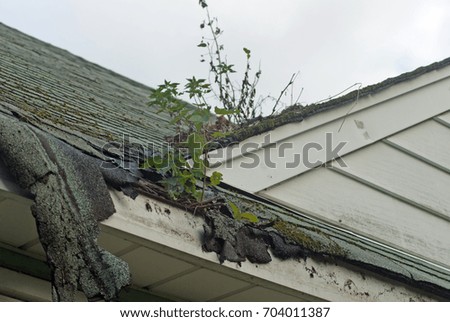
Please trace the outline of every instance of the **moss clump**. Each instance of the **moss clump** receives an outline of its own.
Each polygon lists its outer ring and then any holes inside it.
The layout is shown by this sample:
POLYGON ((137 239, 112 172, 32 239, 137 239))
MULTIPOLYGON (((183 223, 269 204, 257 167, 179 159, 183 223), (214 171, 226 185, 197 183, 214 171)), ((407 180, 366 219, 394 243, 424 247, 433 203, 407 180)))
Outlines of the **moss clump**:
POLYGON ((316 254, 344 257, 346 256, 346 251, 339 246, 336 242, 332 240, 317 228, 314 227, 310 229, 302 228, 294 224, 279 220, 276 220, 273 226, 287 241, 295 243, 316 254))

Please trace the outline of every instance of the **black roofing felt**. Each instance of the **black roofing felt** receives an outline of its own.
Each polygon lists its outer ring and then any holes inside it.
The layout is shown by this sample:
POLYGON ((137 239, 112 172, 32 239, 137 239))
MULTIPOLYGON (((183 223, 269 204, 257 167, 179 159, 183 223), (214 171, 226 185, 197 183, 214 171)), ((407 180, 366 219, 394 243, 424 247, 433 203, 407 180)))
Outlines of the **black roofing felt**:
MULTIPOLYGON (((166 136, 174 134, 167 116, 155 113, 157 109, 148 107, 146 103, 150 88, 10 28, 0 23, 0 114, 3 124, 18 122, 19 126, 5 131, 4 146, 0 146, 0 156, 15 160, 14 153, 24 156, 36 147, 36 155, 41 155, 46 164, 41 170, 43 175, 32 180, 40 183, 40 194, 45 199, 49 194, 44 190, 48 187, 47 174, 53 175, 63 188, 61 200, 70 199, 73 203, 67 211, 79 216, 85 214, 82 202, 94 202, 86 192, 91 190, 84 186, 81 200, 76 200, 77 192, 73 185, 73 178, 63 175, 71 163, 59 162, 75 155, 92 164, 91 173, 101 173, 106 183, 133 198, 138 193, 146 193, 158 198, 164 198, 164 190, 155 184, 151 172, 142 171, 136 167, 138 154, 131 149, 124 149, 122 142, 123 134, 128 134, 130 142, 142 145, 150 143, 163 144, 166 136), (6 149, 5 145, 20 139, 14 138, 19 133, 31 133, 36 136, 30 146, 20 143, 20 151, 6 149), (130 169, 116 168, 121 157, 129 161, 130 169), (11 129, 20 127, 24 129, 17 133, 11 129), (103 153, 107 143, 108 154, 103 153), (50 148, 46 142, 52 142, 50 148)), ((242 192, 236 193, 225 187, 209 192, 216 197, 209 210, 201 212, 205 219, 204 250, 217 252, 220 261, 226 260, 239 262, 247 260, 259 263, 268 263, 272 256, 266 251, 269 247, 275 256, 282 258, 304 258, 310 256, 342 264, 346 263, 374 271, 450 300, 450 277, 447 270, 398 252, 279 206, 242 192), (225 203, 230 199, 244 211, 248 210, 258 216, 260 223, 252 224, 234 220, 225 203)), ((267 118, 241 130, 238 140, 290 122, 300 121, 310 115, 345 104, 357 97, 355 92, 329 102, 300 108, 290 108, 278 116, 267 118)), ((360 97, 374 93, 399 82, 408 80, 430 71, 450 64, 449 59, 360 90, 360 97)), ((97 271, 101 261, 92 260, 93 270, 97 271)), ((10 168, 19 166, 16 161, 9 161, 10 168)), ((79 173, 80 169, 76 169, 68 173, 79 173)), ((38 209, 41 204, 35 199, 38 209)), ((86 252, 90 257, 95 252, 86 252)), ((23 167, 34 167, 22 163, 23 167)), ((21 142, 28 142, 23 137, 21 142)), ((130 143, 127 148, 134 146, 130 143)))

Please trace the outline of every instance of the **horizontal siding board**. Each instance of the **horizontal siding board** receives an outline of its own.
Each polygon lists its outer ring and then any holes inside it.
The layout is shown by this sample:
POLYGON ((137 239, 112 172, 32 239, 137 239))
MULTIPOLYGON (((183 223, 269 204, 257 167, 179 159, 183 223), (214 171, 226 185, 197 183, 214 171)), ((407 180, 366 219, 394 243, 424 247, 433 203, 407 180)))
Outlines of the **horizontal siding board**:
POLYGON ((131 273, 133 277, 133 281, 134 285, 141 287, 149 286, 150 285, 193 268, 194 266, 188 263, 160 253, 144 247, 140 247, 120 257, 129 264, 131 273))
POLYGON ((257 302, 295 302, 304 301, 304 299, 285 294, 278 292, 265 288, 258 286, 233 294, 224 298, 219 299, 220 301, 229 302, 241 302, 250 300, 257 302))
POLYGON ((364 185, 326 168, 320 168, 292 179, 282 184, 260 193, 264 197, 284 204, 310 215, 322 218, 342 227, 421 257, 450 267, 450 223, 444 220, 390 196, 364 185))
MULTIPOLYGON (((450 83, 450 78, 442 81, 395 98, 358 112, 354 113, 346 118, 344 124, 342 118, 333 121, 311 130, 278 142, 278 148, 269 145, 264 148, 254 151, 249 155, 238 157, 223 165, 217 169, 223 173, 224 181, 229 184, 250 192, 258 192, 309 170, 312 168, 303 162, 297 166, 288 168, 285 164, 294 160, 294 155, 300 154, 304 158, 302 152, 305 145, 313 142, 324 148, 320 151, 310 150, 309 160, 312 162, 319 161, 324 163, 329 161, 335 155, 325 153, 326 141, 326 133, 332 133, 333 142, 330 147, 334 148, 339 142, 348 142, 338 153, 342 156, 390 136, 394 134, 442 113, 448 110, 448 103, 450 99, 450 93, 447 89, 450 83), (270 155, 271 161, 277 165, 271 167, 266 161, 270 155), (281 152, 282 143, 289 147, 281 152), (410 108, 413 106, 425 106, 428 108, 410 108), (254 166, 246 167, 253 162, 254 166), (255 160, 259 160, 256 166, 255 160)), ((212 163, 216 160, 220 160, 222 156, 216 152, 209 155, 212 163)), ((248 149, 241 147, 239 154, 255 148, 247 144, 248 149)), ((312 117, 321 117, 320 114, 312 117)), ((237 146, 234 150, 240 150, 237 146)), ((272 139, 266 141, 273 142, 272 139)))
POLYGON ((251 284, 244 281, 221 274, 208 269, 202 269, 182 276, 178 278, 150 289, 153 291, 162 294, 176 294, 181 298, 196 301, 208 301, 218 297, 224 296, 225 294, 245 288, 248 288, 251 284), (204 286, 208 284, 208 288, 204 286))
POLYGON ((433 213, 450 221, 450 174, 444 172, 428 164, 383 143, 376 144, 346 156, 345 161, 346 167, 341 166, 338 162, 333 162, 333 166, 341 171, 350 175, 364 182, 368 182, 384 191, 398 197, 408 203, 415 205, 433 213))
POLYGON ((446 126, 450 128, 450 111, 448 112, 443 114, 437 117, 436 116, 436 121, 440 122, 440 123, 445 125, 446 126))
POLYGON ((434 163, 450 172, 450 129, 443 125, 433 120, 430 120, 404 131, 390 137, 386 140, 387 142, 411 152, 421 157, 434 163))
POLYGON ((51 301, 51 287, 50 282, 14 271, 0 267, 0 293, 23 301, 37 301, 41 302, 46 301, 51 301))
POLYGON ((23 302, 23 301, 10 297, 3 295, 0 294, 0 302, 23 302))
POLYGON ((29 203, 21 203, 17 200, 3 197, 4 193, 0 193, 0 242, 5 243, 11 246, 18 247, 28 243, 32 240, 37 239, 38 235, 35 221, 31 213, 29 203))

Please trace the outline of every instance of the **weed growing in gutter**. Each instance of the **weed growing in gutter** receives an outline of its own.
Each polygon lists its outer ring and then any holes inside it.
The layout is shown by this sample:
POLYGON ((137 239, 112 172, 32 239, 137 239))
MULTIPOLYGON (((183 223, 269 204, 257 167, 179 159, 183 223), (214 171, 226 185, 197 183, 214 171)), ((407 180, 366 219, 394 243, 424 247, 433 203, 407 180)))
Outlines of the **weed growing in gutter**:
MULTIPOLYGON (((208 148, 212 141, 228 135, 234 128, 246 124, 257 116, 258 104, 255 100, 257 86, 261 73, 260 68, 252 76, 250 63, 251 51, 247 48, 242 48, 246 58, 246 67, 241 81, 237 83, 232 80, 232 74, 236 73, 234 66, 228 62, 224 53, 224 45, 220 43, 219 39, 223 32, 219 26, 217 18, 211 18, 206 1, 200 0, 199 4, 206 12, 206 20, 201 23, 200 28, 209 31, 209 37, 203 37, 198 47, 207 49, 207 53, 201 56, 203 62, 208 60, 212 82, 200 78, 192 77, 187 79, 184 85, 178 83, 167 81, 157 87, 150 95, 149 105, 160 107, 159 112, 164 112, 170 115, 177 130, 177 139, 173 140, 174 145, 146 160, 143 166, 154 169, 163 176, 161 182, 172 199, 188 198, 200 203, 204 201, 206 188, 220 184, 222 180, 222 173, 216 171, 208 178, 206 174, 209 166, 208 157, 208 148), (189 104, 179 98, 185 94, 193 103, 189 104), (221 106, 215 106, 213 96, 219 101, 221 106)), ((229 204, 235 219, 257 222, 257 217, 249 213, 243 213, 233 204, 229 204)), ((280 100, 278 98, 273 108, 275 112, 280 100)), ((288 89, 287 85, 282 94, 288 89)))

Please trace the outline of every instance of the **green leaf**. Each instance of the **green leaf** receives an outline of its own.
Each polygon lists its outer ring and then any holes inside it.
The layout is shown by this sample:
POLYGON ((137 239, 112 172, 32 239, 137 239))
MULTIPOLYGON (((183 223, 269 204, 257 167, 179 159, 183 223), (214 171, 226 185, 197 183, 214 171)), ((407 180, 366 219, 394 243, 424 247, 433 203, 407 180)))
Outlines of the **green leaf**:
POLYGON ((247 59, 249 59, 251 55, 251 51, 247 48, 244 47, 243 50, 245 53, 247 57, 247 59))
POLYGON ((208 123, 211 117, 211 116, 210 112, 206 109, 196 109, 195 111, 191 113, 191 114, 188 118, 191 122, 196 123, 197 123, 202 126, 204 124, 208 123))
POLYGON ((173 200, 177 200, 182 194, 185 190, 184 191, 184 186, 180 184, 179 178, 175 177, 170 177, 162 180, 162 182, 164 186, 169 194, 169 195, 173 200))
POLYGON ((185 89, 185 93, 189 94, 189 98, 197 97, 199 98, 203 97, 204 94, 207 94, 211 92, 210 84, 206 82, 206 79, 197 79, 194 77, 186 79, 188 80, 184 87, 185 89))
POLYGON ((188 163, 182 154, 178 152, 176 152, 171 156, 173 161, 172 161, 175 166, 179 169, 181 169, 189 167, 188 163))
POLYGON ((222 132, 216 131, 211 134, 212 138, 216 139, 221 138, 223 138, 231 134, 229 133, 231 132, 222 132))
POLYGON ((143 165, 144 168, 152 168, 157 170, 162 169, 165 163, 163 159, 164 158, 159 155, 156 155, 146 160, 143 165))
POLYGON ((238 111, 235 109, 231 109, 215 107, 215 114, 220 115, 229 115, 236 114, 238 111))
POLYGON ((201 43, 196 46, 198 47, 202 47, 200 48, 207 47, 207 44, 203 42, 201 42, 201 43))
POLYGON ((233 64, 229 64, 221 63, 217 65, 217 70, 218 74, 234 73, 237 72, 233 69, 234 65, 233 64))
POLYGON ((210 181, 212 186, 217 186, 222 181, 223 177, 222 173, 215 171, 211 174, 210 181))
POLYGON ((177 124, 184 121, 188 118, 187 115, 189 112, 186 108, 183 109, 179 111, 174 111, 175 114, 170 122, 170 124, 177 124))
POLYGON ((204 175, 203 165, 201 162, 197 162, 199 163, 194 164, 192 170, 191 168, 192 176, 195 180, 199 179, 197 180, 203 181, 204 175))
POLYGON ((249 221, 250 222, 255 223, 259 222, 259 220, 256 215, 253 214, 248 212, 245 212, 240 214, 241 219, 244 219, 249 221))
POLYGON ((187 145, 188 151, 192 159, 193 163, 193 169, 200 170, 202 174, 204 169, 204 164, 202 159, 200 158, 203 154, 205 145, 205 140, 203 136, 198 134, 194 132, 189 135, 187 141, 187 145))
POLYGON ((246 220, 250 222, 255 223, 259 222, 259 220, 256 215, 253 214, 249 212, 246 212, 242 213, 240 209, 239 209, 237 205, 230 201, 228 201, 228 204, 232 210, 233 216, 236 220, 246 220))
POLYGON ((152 168, 152 164, 148 161, 150 160, 146 160, 140 167, 145 169, 152 168))
POLYGON ((240 218, 240 214, 241 214, 240 210, 237 205, 230 201, 228 201, 228 203, 232 211, 233 215, 234 218, 239 220, 240 218))

